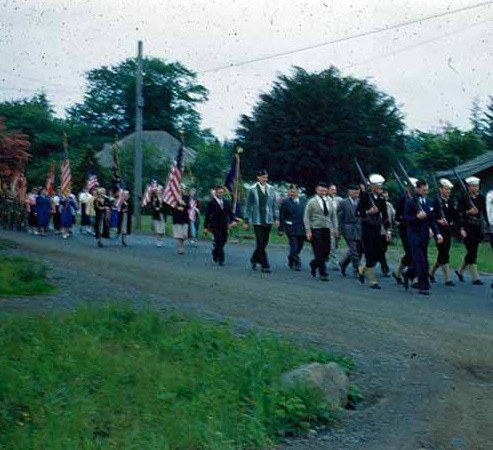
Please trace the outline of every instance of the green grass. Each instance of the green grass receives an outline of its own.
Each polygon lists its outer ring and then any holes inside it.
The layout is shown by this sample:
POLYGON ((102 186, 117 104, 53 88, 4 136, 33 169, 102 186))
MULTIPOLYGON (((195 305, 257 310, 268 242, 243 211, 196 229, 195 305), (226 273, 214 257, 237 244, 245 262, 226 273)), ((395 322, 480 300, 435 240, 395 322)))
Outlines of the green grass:
POLYGON ((55 291, 55 287, 46 281, 47 268, 42 263, 36 262, 24 257, 12 257, 0 256, 0 296, 5 297, 23 295, 31 295, 48 294, 55 291))
MULTIPOLYGON (((111 306, 97 309, 86 308, 64 315, 54 313, 47 316, 0 316, 0 448, 59 450, 82 449, 249 449, 270 447, 282 436, 299 434, 316 425, 335 423, 339 412, 330 410, 313 391, 299 389, 283 390, 278 382, 281 373, 303 363, 336 361, 348 372, 352 367, 351 360, 316 350, 305 349, 273 336, 251 332, 243 336, 235 335, 228 325, 216 325, 186 320, 175 316, 164 318, 150 311, 138 312, 126 308, 111 306)), ((350 393, 354 400, 360 395, 353 386, 350 393)))

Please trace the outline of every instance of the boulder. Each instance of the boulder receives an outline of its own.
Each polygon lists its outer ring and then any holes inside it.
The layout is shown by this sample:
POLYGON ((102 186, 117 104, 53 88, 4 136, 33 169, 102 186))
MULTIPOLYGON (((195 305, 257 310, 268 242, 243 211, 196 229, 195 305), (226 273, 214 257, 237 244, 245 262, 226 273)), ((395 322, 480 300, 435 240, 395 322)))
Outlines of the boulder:
POLYGON ((320 391, 324 397, 329 406, 335 409, 346 406, 349 387, 349 378, 341 367, 335 362, 325 364, 313 363, 301 366, 281 375, 281 381, 284 387, 289 387, 297 385, 304 385, 312 387, 320 391))

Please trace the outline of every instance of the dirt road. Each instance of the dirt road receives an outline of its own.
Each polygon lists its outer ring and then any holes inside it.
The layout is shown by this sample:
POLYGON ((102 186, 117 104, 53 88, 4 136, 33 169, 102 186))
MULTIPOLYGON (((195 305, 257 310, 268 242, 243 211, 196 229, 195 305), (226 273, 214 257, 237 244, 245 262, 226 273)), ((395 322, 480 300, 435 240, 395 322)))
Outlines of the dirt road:
MULTIPOLYGON (((290 443, 288 448, 305 449, 493 449, 493 302, 490 289, 491 277, 485 277, 486 286, 477 287, 465 282, 454 288, 445 288, 439 279, 430 297, 419 296, 414 292, 405 292, 388 279, 382 280, 383 290, 375 291, 335 272, 331 273, 331 281, 323 283, 311 278, 307 271, 296 273, 286 267, 286 249, 280 246, 269 250, 274 273, 264 274, 250 270, 248 262, 252 247, 248 245, 227 245, 227 266, 218 268, 211 261, 209 243, 202 242, 182 256, 176 254, 174 243, 168 240, 164 248, 156 248, 149 236, 134 236, 128 249, 114 245, 97 250, 91 238, 77 236, 66 241, 54 236, 43 238, 17 233, 1 232, 0 237, 19 245, 20 249, 47 261, 61 286, 61 291, 52 298, 0 299, 0 310, 71 308, 81 301, 98 302, 108 298, 128 299, 141 305, 147 297, 154 307, 189 312, 206 316, 232 319, 240 326, 268 328, 333 351, 351 355, 358 366, 353 378, 366 396, 361 409, 345 414, 341 429, 328 431, 313 438, 290 443)), ((305 267, 310 253, 304 252, 305 267)))

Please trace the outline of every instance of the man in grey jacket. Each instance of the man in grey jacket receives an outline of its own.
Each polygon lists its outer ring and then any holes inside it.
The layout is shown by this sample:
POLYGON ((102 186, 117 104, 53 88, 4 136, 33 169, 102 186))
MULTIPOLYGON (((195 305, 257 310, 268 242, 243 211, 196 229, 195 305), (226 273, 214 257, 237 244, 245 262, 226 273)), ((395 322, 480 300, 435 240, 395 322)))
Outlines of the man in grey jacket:
POLYGON ((259 263, 263 273, 270 273, 270 266, 267 255, 266 250, 269 240, 272 224, 279 228, 278 212, 277 195, 273 187, 267 184, 268 174, 266 170, 261 170, 257 172, 257 182, 253 185, 248 192, 246 200, 244 217, 245 221, 244 229, 248 230, 250 225, 253 225, 256 239, 256 248, 250 260, 252 268, 255 271, 259 263))
POLYGON ((326 262, 330 254, 331 248, 331 234, 338 238, 338 224, 335 204, 327 197, 328 187, 327 183, 319 182, 316 187, 316 195, 309 200, 305 209, 304 222, 307 238, 312 244, 314 258, 310 263, 311 273, 314 278, 318 270, 321 281, 328 281, 326 262))
POLYGON ((349 264, 352 264, 355 276, 358 274, 358 269, 363 250, 361 239, 361 222, 360 218, 356 216, 356 211, 359 200, 359 187, 355 185, 349 187, 348 192, 348 197, 341 202, 337 210, 338 217, 339 229, 347 244, 348 250, 341 262, 341 274, 346 277, 346 270, 349 264))

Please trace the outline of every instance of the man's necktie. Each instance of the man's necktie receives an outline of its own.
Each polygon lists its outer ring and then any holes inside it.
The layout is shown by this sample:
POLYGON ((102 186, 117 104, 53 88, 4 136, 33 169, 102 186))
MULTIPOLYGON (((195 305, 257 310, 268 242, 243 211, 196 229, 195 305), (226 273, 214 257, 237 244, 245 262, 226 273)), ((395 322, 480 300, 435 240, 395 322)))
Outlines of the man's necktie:
POLYGON ((323 212, 324 216, 327 216, 329 213, 328 209, 327 204, 324 198, 322 196, 323 208, 323 212))

